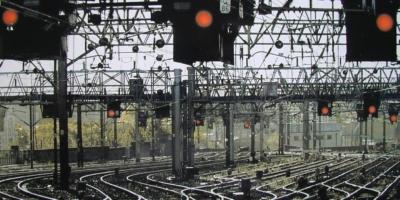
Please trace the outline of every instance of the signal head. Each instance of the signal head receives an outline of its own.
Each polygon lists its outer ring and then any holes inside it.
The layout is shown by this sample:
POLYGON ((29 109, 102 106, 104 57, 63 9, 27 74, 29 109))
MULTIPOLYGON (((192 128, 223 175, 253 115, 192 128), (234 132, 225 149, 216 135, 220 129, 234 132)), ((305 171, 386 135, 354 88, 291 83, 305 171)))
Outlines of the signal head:
POLYGON ((368 113, 371 114, 375 114, 377 111, 377 109, 375 105, 370 105, 368 108, 368 113))
POLYGON ((17 11, 12 9, 8 9, 4 11, 2 17, 3 23, 7 26, 13 26, 18 22, 19 16, 17 11))
POLYGON ((397 123, 398 119, 398 115, 390 115, 389 119, 392 124, 395 123, 397 123))
POLYGON ((207 28, 211 26, 213 22, 213 16, 210 11, 205 10, 201 10, 196 13, 195 20, 197 25, 202 28, 207 28))
POLYGON ((379 30, 383 32, 387 32, 391 31, 394 27, 394 22, 393 17, 388 14, 385 13, 381 14, 377 17, 376 24, 379 30))

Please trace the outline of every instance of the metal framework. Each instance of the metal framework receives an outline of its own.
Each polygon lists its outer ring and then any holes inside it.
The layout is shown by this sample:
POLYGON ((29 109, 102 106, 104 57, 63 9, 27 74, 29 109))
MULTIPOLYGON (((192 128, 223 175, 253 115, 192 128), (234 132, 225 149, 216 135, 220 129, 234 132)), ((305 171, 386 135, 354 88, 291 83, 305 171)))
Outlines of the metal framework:
MULTIPOLYGON (((383 99, 396 100, 400 97, 398 90, 399 85, 400 69, 396 67, 372 68, 320 68, 316 69, 302 68, 275 68, 271 69, 263 68, 206 68, 198 67, 195 71, 194 86, 195 90, 193 101, 199 103, 217 102, 222 103, 249 102, 268 103, 283 101, 317 100, 324 96, 329 96, 338 101, 355 100, 360 99, 363 93, 369 90, 381 91, 383 99), (264 94, 264 86, 269 83, 277 83, 277 95, 264 94)), ((127 102, 132 101, 133 96, 129 94, 129 79, 140 77, 144 80, 145 100, 154 101, 157 90, 161 90, 165 93, 171 93, 172 80, 173 76, 172 71, 167 69, 153 69, 149 70, 128 70, 68 71, 68 92, 77 103, 94 103, 100 100, 117 98, 127 102)), ((53 78, 53 72, 37 73, 15 72, 0 73, 0 79, 8 84, 0 87, 0 102, 38 101, 43 100, 54 92, 54 86, 47 80, 53 78)))
MULTIPOLYGON (((6 104, 10 103, 45 104, 48 97, 57 96, 60 119, 60 152, 61 188, 68 188, 69 167, 68 162, 68 123, 66 107, 66 98, 72 99, 78 105, 95 103, 116 99, 129 103, 147 102, 153 104, 161 100, 156 97, 158 89, 167 94, 161 102, 166 103, 175 102, 173 107, 175 143, 180 143, 175 147, 175 153, 185 152, 174 161, 174 171, 181 176, 183 164, 193 165, 193 136, 194 126, 192 122, 194 115, 193 106, 198 104, 219 103, 225 108, 224 116, 226 129, 227 165, 233 164, 234 115, 240 108, 236 103, 248 103, 255 108, 255 113, 282 101, 300 102, 317 100, 326 95, 338 101, 358 100, 366 90, 379 90, 384 100, 397 101, 400 97, 398 88, 400 84, 398 63, 345 63, 345 40, 344 13, 340 1, 316 1, 310 0, 306 3, 302 0, 270 1, 271 15, 256 15, 256 23, 250 27, 242 27, 235 45, 235 66, 229 66, 219 62, 197 63, 190 67, 175 63, 171 59, 172 30, 170 24, 157 25, 150 20, 151 12, 161 8, 156 0, 95 0, 91 1, 75 1, 77 9, 71 17, 73 28, 69 36, 73 51, 63 48, 68 54, 57 63, 47 62, 33 62, 23 63, 23 70, 19 72, 0 72, 0 102, 6 104), (141 101, 129 93, 129 80, 139 77, 144 80, 144 95, 141 101), (99 25, 95 25, 87 20, 91 14, 100 14, 102 20, 99 25), (187 98, 182 99, 178 92, 185 81, 187 81, 187 98), (264 93, 269 83, 277 86, 274 94, 264 93), (174 68, 188 67, 187 72, 177 73, 179 77, 174 76, 174 68), (159 39, 165 40, 165 48, 156 48, 155 41, 159 39), (173 85, 175 91, 173 99, 171 94, 173 85), (77 67, 82 70, 66 70, 77 67), (125 70, 116 70, 117 66, 125 70)), ((305 146, 309 146, 309 134, 306 125, 304 130, 307 137, 304 141, 305 146)), ((283 145, 286 139, 280 134, 280 151, 283 152, 283 145)), ((302 111, 307 114, 308 107, 302 111)))

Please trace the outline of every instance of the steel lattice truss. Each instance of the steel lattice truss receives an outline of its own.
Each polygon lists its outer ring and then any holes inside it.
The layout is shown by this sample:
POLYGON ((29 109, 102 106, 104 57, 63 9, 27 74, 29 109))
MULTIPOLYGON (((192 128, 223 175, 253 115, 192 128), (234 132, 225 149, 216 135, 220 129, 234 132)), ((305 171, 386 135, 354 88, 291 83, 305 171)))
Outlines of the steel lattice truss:
MULTIPOLYGON (((306 68, 284 68, 268 69, 264 68, 258 69, 229 69, 219 68, 213 69, 207 68, 196 72, 195 81, 195 94, 194 101, 206 103, 212 101, 221 102, 262 102, 266 100, 274 100, 274 102, 285 101, 316 100, 325 96, 332 96, 337 100, 353 100, 360 99, 363 92, 370 90, 378 90, 382 92, 383 98, 395 100, 399 97, 398 88, 399 84, 400 68, 321 68, 313 70, 306 68), (264 83, 277 83, 277 95, 265 95, 263 91, 264 83)), ((172 71, 155 69, 147 71, 142 70, 116 71, 69 71, 69 92, 81 101, 93 101, 102 99, 106 97, 124 99, 128 101, 134 98, 129 93, 128 79, 140 77, 144 80, 145 90, 145 99, 152 100, 153 96, 158 90, 162 90, 166 93, 170 93, 172 83, 171 79, 173 76, 172 71)), ((7 80, 9 85, 0 87, 0 101, 25 100, 40 100, 44 94, 53 94, 53 86, 47 79, 52 77, 52 72, 40 73, 33 73, 18 72, 14 73, 1 73, 0 77, 3 81, 7 80)))
MULTIPOLYGON (((346 43, 343 11, 340 1, 323 1, 314 6, 299 0, 291 0, 284 2, 274 1, 271 5, 273 9, 272 13, 268 15, 260 15, 256 13, 256 23, 250 27, 245 26, 240 29, 240 34, 236 42, 237 66, 249 65, 254 66, 278 65, 282 63, 286 66, 300 66, 304 67, 316 64, 333 67, 345 65, 344 59, 345 51, 343 47, 346 43), (274 44, 280 40, 283 44, 283 48, 277 48, 274 44)), ((128 2, 120 0, 106 5, 113 5, 111 9, 101 9, 101 3, 94 1, 81 6, 77 13, 77 25, 72 34, 85 38, 85 44, 97 44, 100 38, 105 37, 110 41, 111 45, 103 50, 96 51, 97 54, 112 55, 119 57, 124 54, 131 54, 131 46, 148 47, 138 53, 156 53, 172 54, 172 32, 170 24, 157 25, 150 20, 150 13, 159 8, 153 0, 146 3, 135 1, 128 2), (88 22, 89 13, 101 14, 103 20, 102 24, 96 26, 88 22), (163 49, 154 48, 154 41, 162 38, 168 46, 163 49)), ((171 65, 177 65, 170 61, 166 61, 171 65)), ((100 56, 97 62, 102 61, 100 56)))
MULTIPOLYGON (((356 99, 367 89, 383 90, 383 98, 393 99, 397 97, 397 86, 400 69, 396 67, 397 63, 348 63, 344 61, 346 41, 345 37, 344 16, 340 1, 318 1, 289 0, 271 2, 272 13, 268 15, 259 15, 256 11, 256 21, 254 26, 241 28, 235 47, 236 61, 235 66, 227 66, 220 62, 195 63, 196 72, 194 101, 201 102, 213 101, 228 102, 234 101, 287 100, 317 99, 322 95, 334 96, 338 100, 356 99), (278 83, 278 96, 264 96, 263 91, 263 83, 278 83), (283 47, 279 48, 274 45, 278 41, 282 41, 283 47)), ((185 66, 172 61, 172 32, 170 24, 157 25, 150 20, 150 13, 161 8, 156 1, 122 0, 105 1, 96 0, 87 2, 78 1, 77 10, 73 16, 75 26, 70 37, 69 66, 73 65, 75 70, 69 70, 69 93, 85 102, 107 97, 130 99, 128 80, 139 75, 144 81, 146 98, 151 100, 155 92, 160 89, 167 93, 171 88, 174 68, 185 66), (89 14, 99 14, 103 17, 100 25, 94 25, 88 21, 89 14), (167 43, 161 50, 154 46, 154 41, 162 38, 167 43), (110 45, 100 46, 98 41, 106 37, 110 45), (140 49, 138 53, 133 53, 131 48, 137 44, 140 49), (157 61, 156 56, 163 54, 162 58, 157 61), (121 70, 116 70, 119 66, 121 70)), ((43 64, 32 62, 25 66, 26 71, 1 73, 0 101, 25 100, 40 100, 44 94, 53 94, 54 82, 53 72, 49 70, 53 64, 43 64), (34 73, 34 69, 40 70, 34 73)), ((187 74, 185 69, 183 74, 187 74)))
POLYGON ((202 101, 206 101, 211 97, 216 101, 234 101, 275 100, 280 101, 285 100, 289 101, 304 100, 304 99, 315 100, 322 98, 325 96, 334 97, 335 100, 351 100, 361 98, 363 92, 370 90, 375 90, 382 91, 384 98, 391 99, 395 99, 399 96, 397 88, 400 69, 396 68, 381 69, 369 68, 320 68, 316 69, 298 68, 268 69, 257 69, 257 74, 251 74, 255 71, 251 69, 230 69, 232 70, 220 69, 207 70, 198 74, 196 81, 198 96, 195 100, 202 101), (263 93, 264 83, 277 83, 277 96, 273 96, 263 93))
MULTIPOLYGON (((170 93, 172 83, 171 80, 172 72, 169 70, 160 70, 156 69, 148 71, 138 70, 132 70, 126 71, 120 70, 106 71, 102 70, 90 71, 69 71, 68 76, 68 92, 83 102, 105 99, 108 96, 112 96, 121 100, 125 99, 128 101, 133 98, 129 93, 129 87, 128 83, 130 79, 134 79, 139 77, 144 80, 146 99, 147 100, 152 100, 152 94, 156 93, 159 90, 163 90, 164 93, 170 93)), ((47 79, 53 79, 54 72, 35 73, 17 72, 13 73, 0 73, 3 81, 7 80, 9 85, 0 87, 0 101, 11 101, 18 100, 22 101, 37 100, 42 100, 46 96, 54 94, 54 85, 47 79)))

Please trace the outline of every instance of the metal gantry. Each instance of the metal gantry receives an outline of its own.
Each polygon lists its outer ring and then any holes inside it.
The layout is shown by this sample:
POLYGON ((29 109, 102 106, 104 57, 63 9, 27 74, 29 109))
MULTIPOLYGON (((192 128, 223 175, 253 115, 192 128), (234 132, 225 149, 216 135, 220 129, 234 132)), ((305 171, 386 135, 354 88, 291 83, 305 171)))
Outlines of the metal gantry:
MULTIPOLYGON (((180 74, 172 69, 182 67, 171 60, 172 30, 170 24, 157 25, 151 21, 151 12, 160 8, 157 1, 114 0, 110 1, 95 0, 93 1, 77 2, 73 29, 69 37, 73 40, 72 44, 80 46, 68 52, 67 57, 59 61, 57 72, 49 70, 54 65, 38 62, 26 62, 21 72, 1 72, 0 79, 4 85, 0 87, 0 102, 7 104, 46 104, 48 99, 57 97, 60 119, 60 146, 63 152, 60 156, 62 180, 60 184, 66 184, 69 172, 68 159, 68 135, 66 103, 67 99, 73 100, 79 107, 84 104, 102 103, 117 99, 128 104, 140 104, 130 92, 129 79, 142 78, 144 83, 144 92, 143 101, 151 105, 156 103, 173 104, 175 142, 183 145, 174 145, 176 152, 184 152, 174 163, 174 169, 177 174, 181 174, 183 163, 188 166, 194 165, 194 141, 193 106, 200 104, 217 103, 224 107, 223 116, 226 128, 227 167, 234 163, 234 115, 241 107, 237 103, 247 103, 255 106, 255 111, 260 112, 272 105, 286 101, 292 102, 315 101, 324 96, 332 97, 337 101, 348 101, 359 100, 364 92, 370 89, 380 91, 384 100, 397 101, 400 97, 398 88, 400 84, 398 63, 348 63, 344 62, 345 52, 345 42, 344 12, 339 1, 317 2, 311 0, 306 4, 300 0, 275 1, 271 3, 271 15, 256 15, 255 25, 242 27, 238 39, 235 44, 235 66, 229 66, 219 62, 203 63, 196 63, 180 74), (101 24, 96 25, 88 21, 88 15, 100 14, 102 18, 101 24), (163 50, 155 47, 155 41, 159 39, 165 40, 166 45, 163 50), (177 89, 183 89, 188 92, 186 98, 181 99, 177 93, 177 89), (161 101, 157 96, 158 89, 167 94, 161 101), (187 81, 186 88, 178 88, 178 83, 187 81), (71 66, 83 66, 81 70, 71 70, 71 66), (115 70, 119 64, 129 70, 115 70), (126 64, 123 59, 137 56, 126 64), (107 45, 101 45, 100 40, 108 40, 107 45), (138 52, 132 52, 132 47, 139 47, 138 52), (269 87, 275 87, 271 92, 269 87), (150 68, 147 63, 152 63, 150 68)), ((284 144, 289 145, 289 140, 280 134, 280 152, 284 152, 284 144)), ((310 139, 307 134, 303 144, 308 148, 310 139)), ((304 114, 308 116, 308 106, 304 106, 304 114)), ((303 128, 305 133, 309 134, 308 125, 303 128)), ((279 116, 279 121, 283 121, 284 116, 279 116)), ((283 125, 278 129, 283 133, 283 125)), ((251 148, 254 152, 254 141, 251 148)), ((308 119, 303 122, 308 123, 308 119)))
MULTIPOLYGON (((371 68, 319 68, 314 70, 305 68, 276 68, 272 69, 262 68, 257 69, 257 73, 253 75, 255 68, 218 68, 214 69, 208 68, 204 69, 200 67, 194 69, 194 92, 193 101, 198 103, 215 102, 252 102, 257 101, 266 103, 284 101, 300 101, 304 99, 316 100, 323 96, 332 96, 336 100, 341 101, 360 99, 363 92, 371 89, 381 91, 383 99, 394 100, 398 98, 398 89, 400 82, 400 68, 395 67, 371 68), (265 94, 264 88, 271 82, 277 85, 277 95, 265 94)), ((88 103, 107 98, 118 98, 122 100, 131 101, 132 97, 129 93, 129 87, 128 80, 139 75, 144 81, 145 99, 155 101, 155 94, 158 89, 170 94, 173 75, 171 70, 111 70, 107 71, 68 71, 68 92, 76 102, 88 103)), ((0 102, 41 101, 52 95, 54 91, 52 84, 42 78, 42 74, 19 72, 0 73, 0 78, 8 84, 0 87, 0 102)), ((49 71, 44 74, 51 76, 53 72, 49 71)))

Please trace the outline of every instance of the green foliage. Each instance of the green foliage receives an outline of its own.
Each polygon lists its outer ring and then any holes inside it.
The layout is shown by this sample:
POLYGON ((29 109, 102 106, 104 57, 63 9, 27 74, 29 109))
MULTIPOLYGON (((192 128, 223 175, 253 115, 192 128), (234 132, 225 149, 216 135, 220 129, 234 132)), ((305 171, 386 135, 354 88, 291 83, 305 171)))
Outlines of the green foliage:
POLYGON ((22 125, 17 123, 15 128, 16 132, 17 135, 15 139, 12 143, 12 145, 17 145, 21 147, 22 148, 28 148, 29 146, 29 130, 28 130, 22 125))
MULTIPOLYGON (((100 124, 99 117, 91 117, 86 114, 82 114, 82 130, 83 146, 85 147, 100 146, 101 137, 100 134, 100 124)), ((135 116, 133 111, 122 112, 121 117, 117 121, 117 142, 119 146, 130 146, 132 141, 134 143, 134 125, 135 121, 134 116, 135 116)), ((36 135, 36 149, 53 149, 53 144, 54 131, 53 128, 53 119, 42 119, 35 125, 36 135)), ((17 135, 16 139, 12 143, 12 145, 17 145, 21 147, 21 149, 29 149, 29 127, 21 123, 17 123, 15 128, 17 135)), ((77 148, 77 122, 76 118, 69 118, 68 127, 69 135, 68 140, 70 148, 77 148)), ((105 139, 104 144, 107 146, 112 146, 114 138, 114 119, 107 119, 106 117, 104 126, 105 134, 105 139)), ((152 131, 152 127, 151 118, 149 118, 147 122, 147 127, 140 127, 140 132, 142 137, 142 141, 147 142, 151 141, 152 131)), ((171 119, 162 119, 160 123, 160 134, 171 134, 171 119)), ((57 136, 57 141, 58 140, 58 133, 57 136)))
POLYGON ((276 132, 274 132, 268 135, 267 136, 267 137, 264 137, 264 141, 265 139, 266 138, 266 145, 269 149, 273 150, 274 149, 278 149, 279 141, 279 134, 276 132))

